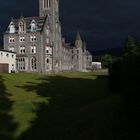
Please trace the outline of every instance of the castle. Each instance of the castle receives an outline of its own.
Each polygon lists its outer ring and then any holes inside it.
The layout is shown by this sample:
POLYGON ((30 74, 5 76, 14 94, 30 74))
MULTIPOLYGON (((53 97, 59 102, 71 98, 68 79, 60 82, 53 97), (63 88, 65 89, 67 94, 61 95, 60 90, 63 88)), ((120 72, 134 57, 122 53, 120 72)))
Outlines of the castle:
POLYGON ((63 37, 62 39, 61 28, 61 24, 59 18, 59 0, 39 0, 39 16, 37 17, 24 17, 22 16, 18 19, 14 19, 12 18, 7 29, 4 34, 4 50, 7 50, 12 52, 16 52, 16 71, 19 72, 34 72, 45 73, 49 72, 70 71, 83 71, 89 69, 91 66, 92 60, 92 56, 88 50, 86 48, 86 43, 82 41, 82 40, 79 33, 77 33, 76 39, 74 45, 72 45, 69 43, 65 43, 65 39, 63 37))

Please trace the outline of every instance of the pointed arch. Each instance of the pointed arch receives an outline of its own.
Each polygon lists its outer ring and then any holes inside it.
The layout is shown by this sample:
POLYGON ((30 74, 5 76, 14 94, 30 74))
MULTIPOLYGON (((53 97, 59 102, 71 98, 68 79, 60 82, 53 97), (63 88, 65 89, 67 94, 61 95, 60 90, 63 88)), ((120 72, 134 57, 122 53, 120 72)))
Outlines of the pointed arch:
POLYGON ((23 18, 21 18, 18 25, 19 29, 19 33, 25 33, 26 31, 26 24, 23 18))

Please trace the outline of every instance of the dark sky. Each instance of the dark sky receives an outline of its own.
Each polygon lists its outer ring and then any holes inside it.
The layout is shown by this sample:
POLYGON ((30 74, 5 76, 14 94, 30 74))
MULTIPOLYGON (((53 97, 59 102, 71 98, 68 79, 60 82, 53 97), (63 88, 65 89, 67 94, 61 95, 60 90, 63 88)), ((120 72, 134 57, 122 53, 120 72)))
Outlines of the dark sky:
MULTIPOLYGON (((60 7, 60 17, 62 24, 62 30, 63 36, 66 36, 66 41, 70 41, 74 40, 76 32, 79 31, 82 35, 83 39, 85 39, 87 43, 88 48, 93 51, 96 50, 119 47, 122 47, 124 41, 128 34, 134 35, 138 37, 140 36, 140 0, 61 0, 60 7)), ((38 15, 38 0, 0 0, 0 36, 2 40, 2 36, 2 35, 9 23, 10 17, 18 17, 22 15, 25 16, 34 16, 38 15)), ((3 42, 1 40, 1 47, 3 42)))

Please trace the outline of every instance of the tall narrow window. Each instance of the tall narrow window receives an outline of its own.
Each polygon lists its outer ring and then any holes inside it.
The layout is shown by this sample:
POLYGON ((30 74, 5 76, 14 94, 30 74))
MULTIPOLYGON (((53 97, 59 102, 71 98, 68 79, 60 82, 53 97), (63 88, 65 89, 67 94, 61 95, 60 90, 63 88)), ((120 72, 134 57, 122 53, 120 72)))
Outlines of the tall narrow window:
POLYGON ((43 8, 50 8, 50 0, 43 0, 43 8))
POLYGON ((46 8, 47 6, 47 0, 43 0, 43 8, 46 8))
POLYGON ((35 20, 32 20, 30 26, 31 24, 31 32, 35 32, 37 28, 37 24, 35 20))
POLYGON ((48 1, 48 8, 50 8, 50 0, 46 0, 48 1))
POLYGON ((30 49, 31 53, 32 54, 36 53, 36 46, 34 45, 32 46, 31 47, 31 51, 30 49))
POLYGON ((37 62, 35 57, 31 58, 31 70, 34 71, 36 70, 36 67, 37 63, 36 65, 37 62))
POLYGON ((26 26, 24 22, 22 21, 20 21, 19 26, 19 33, 24 33, 26 31, 26 27, 24 26, 26 26))

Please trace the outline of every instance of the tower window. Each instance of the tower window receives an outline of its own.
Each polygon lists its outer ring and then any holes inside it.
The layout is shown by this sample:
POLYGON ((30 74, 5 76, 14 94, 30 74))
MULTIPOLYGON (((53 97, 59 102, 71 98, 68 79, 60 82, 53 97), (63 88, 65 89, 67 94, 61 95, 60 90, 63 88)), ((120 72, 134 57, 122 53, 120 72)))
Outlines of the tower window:
POLYGON ((43 0, 43 8, 50 8, 50 0, 43 0))
POLYGON ((30 41, 33 42, 35 42, 37 40, 36 35, 31 35, 30 37, 30 41))

